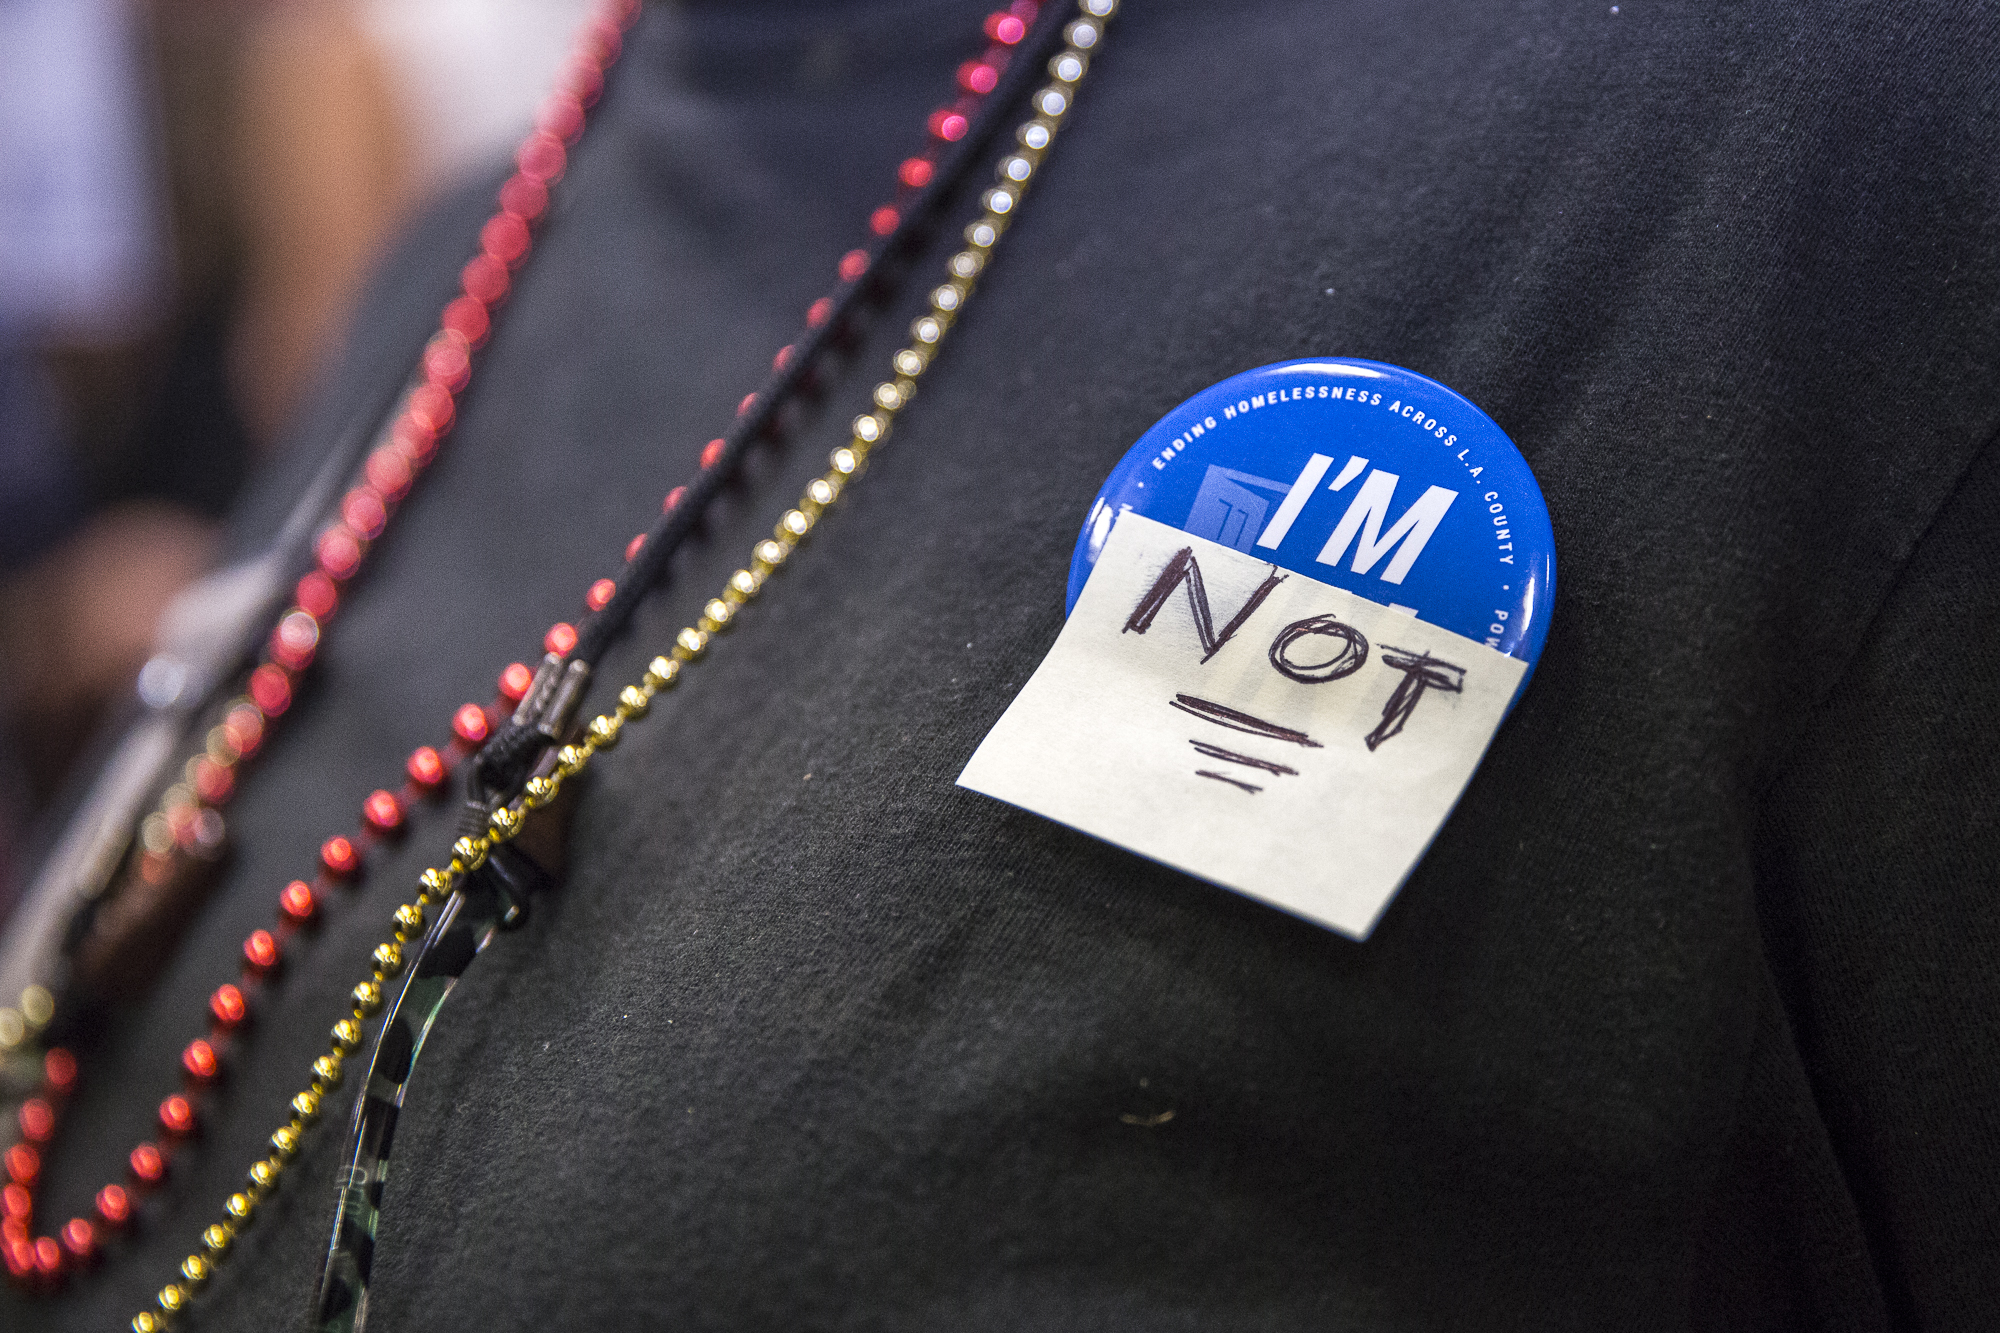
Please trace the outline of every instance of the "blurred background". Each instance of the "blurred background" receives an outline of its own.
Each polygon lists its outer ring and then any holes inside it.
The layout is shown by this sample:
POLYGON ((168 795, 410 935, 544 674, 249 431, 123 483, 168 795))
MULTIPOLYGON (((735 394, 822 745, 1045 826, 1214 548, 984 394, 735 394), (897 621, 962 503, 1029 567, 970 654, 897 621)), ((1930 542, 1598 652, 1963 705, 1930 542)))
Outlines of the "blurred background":
POLYGON ((0 919, 21 888, 27 836, 91 734, 145 661, 162 607, 212 562, 220 521, 248 470, 278 444, 342 335, 360 284, 402 223, 435 194, 495 165, 525 131, 588 9, 587 0, 0 0, 0 919))

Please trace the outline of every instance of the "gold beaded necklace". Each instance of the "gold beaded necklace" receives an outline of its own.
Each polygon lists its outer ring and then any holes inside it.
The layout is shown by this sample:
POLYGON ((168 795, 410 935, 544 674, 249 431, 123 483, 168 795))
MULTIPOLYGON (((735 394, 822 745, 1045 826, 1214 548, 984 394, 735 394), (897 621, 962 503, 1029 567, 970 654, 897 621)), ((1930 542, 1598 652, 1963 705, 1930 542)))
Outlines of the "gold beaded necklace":
MULTIPOLYGON (((383 1008, 388 985, 404 974, 413 943, 430 940, 461 903, 470 878, 520 834, 530 815, 554 802, 564 787, 617 744, 626 725, 643 720, 658 693, 675 687, 686 669, 701 660, 713 636, 728 628, 841 496, 862 476, 964 308, 1071 108, 1118 0, 1078 0, 1079 17, 1064 27, 1062 49, 1047 63, 1051 81, 1032 95, 1032 114, 1015 132, 1016 147, 996 167, 996 183, 981 195, 979 216, 964 229, 965 246, 948 258, 946 280, 929 293, 929 309, 910 326, 911 341, 891 357, 893 375, 874 386, 872 410, 853 420, 850 441, 830 454, 828 471, 812 481, 715 597, 707 601, 696 623, 680 630, 668 652, 654 658, 638 681, 619 690, 614 709, 590 718, 576 742, 555 748, 518 791, 489 812, 482 829, 455 840, 449 860, 420 874, 416 897, 395 909, 393 935, 373 950, 369 975, 353 988, 349 1013, 332 1026, 327 1051, 313 1062, 313 1079, 289 1102, 290 1117, 270 1136, 270 1153, 249 1166, 246 1185, 223 1202, 223 1217, 202 1231, 200 1248, 189 1254, 153 1304, 130 1321, 134 1333, 160 1333, 185 1311, 252 1221, 262 1200, 276 1188, 364 1037, 363 1024, 383 1008)), ((360 1328, 366 1300, 337 1312, 328 1327, 360 1328)), ((404 978, 404 994, 416 977, 404 978)))

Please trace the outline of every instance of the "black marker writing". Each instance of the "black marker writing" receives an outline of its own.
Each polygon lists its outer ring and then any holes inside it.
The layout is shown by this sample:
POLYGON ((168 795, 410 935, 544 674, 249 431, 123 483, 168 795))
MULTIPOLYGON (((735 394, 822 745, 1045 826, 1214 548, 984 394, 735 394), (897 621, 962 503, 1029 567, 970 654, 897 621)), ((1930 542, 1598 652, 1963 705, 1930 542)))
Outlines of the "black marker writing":
MULTIPOLYGON (((1285 676, 1300 683, 1315 684, 1343 678, 1359 670, 1368 660, 1369 648, 1367 640, 1359 631, 1328 614, 1297 621, 1287 626, 1275 637, 1269 652, 1271 665, 1285 676), (1327 638, 1340 645, 1333 657, 1319 662, 1294 660, 1293 649, 1301 639, 1327 638)), ((1323 652, 1328 645, 1315 645, 1323 652)))
POLYGON ((1180 550, 1165 566, 1156 581, 1134 609, 1124 626, 1124 632, 1145 633, 1176 587, 1184 581, 1196 632, 1205 651, 1201 660, 1204 664, 1218 652, 1286 576, 1276 572, 1275 568, 1218 634, 1214 628, 1213 617, 1200 568, 1194 558, 1192 546, 1180 550))
POLYGON ((1269 772, 1275 775, 1297 775, 1298 770, 1282 764, 1236 753, 1223 748, 1190 739, 1189 743, 1201 754, 1207 757, 1235 763, 1269 772))
POLYGON ((1414 653, 1384 645, 1379 658, 1384 665, 1404 673, 1403 679, 1396 687, 1384 707, 1380 724, 1364 739, 1372 752, 1387 740, 1400 733, 1426 689, 1435 689, 1455 693, 1462 692, 1465 669, 1431 657, 1425 652, 1414 653))
POLYGON ((1323 748, 1320 743, 1311 739, 1306 733, 1269 722, 1233 708, 1185 694, 1178 694, 1171 705, 1222 727, 1310 748, 1323 748))
POLYGON ((1204 770, 1197 770, 1195 775, 1222 782, 1252 794, 1260 792, 1262 787, 1240 781, 1212 771, 1204 770))

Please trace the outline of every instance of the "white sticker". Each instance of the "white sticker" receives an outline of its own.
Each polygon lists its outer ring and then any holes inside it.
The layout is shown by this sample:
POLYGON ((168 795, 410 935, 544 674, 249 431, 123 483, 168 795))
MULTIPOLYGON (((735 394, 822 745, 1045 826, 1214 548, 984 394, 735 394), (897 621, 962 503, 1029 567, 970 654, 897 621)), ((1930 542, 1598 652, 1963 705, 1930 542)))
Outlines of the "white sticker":
POLYGON ((1134 513, 1121 514, 1055 646, 970 760, 957 782, 1363 940, 1442 825, 1480 761, 1527 669, 1526 663, 1435 625, 1134 513))

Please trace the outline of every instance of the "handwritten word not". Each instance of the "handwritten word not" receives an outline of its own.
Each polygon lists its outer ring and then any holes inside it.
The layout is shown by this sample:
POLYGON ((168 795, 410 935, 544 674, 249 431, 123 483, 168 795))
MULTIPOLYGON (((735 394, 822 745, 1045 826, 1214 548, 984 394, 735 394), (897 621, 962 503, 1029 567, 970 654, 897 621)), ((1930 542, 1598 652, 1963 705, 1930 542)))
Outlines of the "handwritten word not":
MULTIPOLYGON (((1274 568, 1220 629, 1192 545, 1173 554, 1125 622, 1123 632, 1145 634, 1177 588, 1184 588, 1196 634, 1203 651, 1201 665, 1213 660, 1286 577, 1274 568)), ((1355 676, 1368 663, 1372 648, 1362 632, 1331 615, 1316 615, 1285 624, 1273 638, 1267 654, 1271 667, 1283 676, 1302 685, 1321 685, 1355 676)), ((1370 752, 1402 732, 1427 690, 1462 693, 1466 669, 1424 653, 1383 645, 1376 656, 1379 664, 1402 676, 1382 708, 1380 722, 1364 738, 1370 752)), ((1253 730, 1244 723, 1270 724, 1239 714, 1227 721, 1211 712, 1204 719, 1240 730, 1253 730)), ((1182 695, 1176 706, 1188 709, 1189 697, 1182 695)), ((1205 709, 1230 712, 1219 705, 1205 704, 1205 709)))

